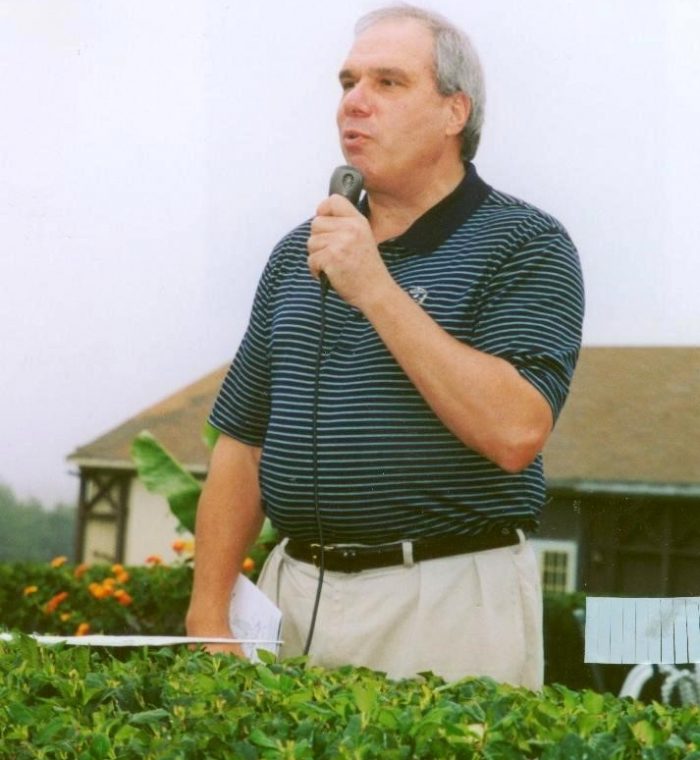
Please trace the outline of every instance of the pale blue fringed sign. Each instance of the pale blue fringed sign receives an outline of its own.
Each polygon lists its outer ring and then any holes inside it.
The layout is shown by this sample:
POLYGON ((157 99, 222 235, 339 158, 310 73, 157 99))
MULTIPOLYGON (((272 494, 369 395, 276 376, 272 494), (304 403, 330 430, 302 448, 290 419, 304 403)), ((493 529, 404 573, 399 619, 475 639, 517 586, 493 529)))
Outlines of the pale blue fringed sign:
POLYGON ((676 664, 700 662, 700 597, 649 598, 588 597, 586 601, 585 646, 585 662, 605 664, 676 664))

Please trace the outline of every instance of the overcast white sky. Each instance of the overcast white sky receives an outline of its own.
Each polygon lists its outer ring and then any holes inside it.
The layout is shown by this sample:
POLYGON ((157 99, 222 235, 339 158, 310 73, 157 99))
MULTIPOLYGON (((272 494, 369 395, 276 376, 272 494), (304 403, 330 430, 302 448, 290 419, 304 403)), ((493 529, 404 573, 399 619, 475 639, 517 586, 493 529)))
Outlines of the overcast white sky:
MULTIPOLYGON (((199 0, 0 0, 0 336, 3 357, 0 372, 0 478, 23 497, 36 496, 47 502, 75 500, 78 487, 64 456, 165 396, 232 358, 244 328, 257 278, 272 245, 291 227, 309 216, 326 192, 331 168, 342 162, 334 127, 338 68, 351 42, 352 23, 378 2, 199 0)), ((424 4, 455 19, 472 37, 483 59, 488 87, 486 126, 476 165, 488 183, 547 209, 565 223, 579 248, 587 286, 586 345, 700 344, 700 282, 697 130, 700 123, 700 4, 699 0, 438 0, 424 4)))

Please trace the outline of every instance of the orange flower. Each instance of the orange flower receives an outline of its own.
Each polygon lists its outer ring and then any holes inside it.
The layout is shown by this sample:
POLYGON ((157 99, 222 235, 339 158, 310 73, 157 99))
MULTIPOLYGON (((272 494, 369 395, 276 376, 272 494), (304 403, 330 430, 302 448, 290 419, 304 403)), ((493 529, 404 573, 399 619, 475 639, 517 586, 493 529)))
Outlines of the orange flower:
POLYGON ((162 556, 154 554, 149 556, 145 559, 146 564, 149 564, 153 566, 162 565, 163 561, 162 556))
POLYGON ((171 544, 172 549, 179 555, 181 555, 184 553, 191 555, 194 553, 194 540, 176 539, 171 544))
POLYGON ((74 570, 74 577, 79 580, 85 573, 89 569, 89 565, 85 563, 80 563, 74 570))
POLYGON ((102 584, 95 582, 89 583, 88 589, 89 593, 96 599, 103 599, 112 595, 113 593, 113 589, 109 587, 102 584))
POLYGON ((87 635, 90 631, 90 624, 86 622, 82 622, 77 627, 74 636, 82 636, 87 635))
POLYGON ((111 570, 112 574, 116 576, 124 572, 124 568, 122 564, 117 563, 112 565, 111 570))
POLYGON ((124 570, 116 575, 116 580, 119 584, 123 584, 127 583, 130 579, 130 574, 125 570, 124 570))
POLYGON ((245 573, 249 573, 253 571, 256 565, 255 560, 251 557, 247 556, 243 561, 242 566, 242 571, 245 573))
POLYGON ((62 556, 58 556, 51 560, 51 567, 55 568, 59 568, 65 564, 68 560, 67 556, 60 555, 62 556))
POLYGON ((101 598, 102 594, 102 589, 101 584, 95 582, 91 582, 88 586, 88 592, 95 598, 101 598))
POLYGON ((24 588, 23 592, 24 596, 28 596, 37 592, 39 588, 35 585, 31 585, 24 588))
POLYGON ((108 577, 103 580, 101 585, 106 589, 113 590, 115 585, 117 584, 117 580, 112 577, 108 577))
POLYGON ((53 613, 62 602, 69 596, 68 592, 62 591, 52 597, 46 604, 44 609, 47 614, 53 613))
POLYGON ((186 542, 182 539, 175 539, 172 543, 172 549, 179 555, 184 551, 186 546, 186 542))
POLYGON ((114 592, 114 597, 120 605, 124 606, 128 606, 133 603, 133 599, 129 593, 122 589, 118 589, 118 590, 114 592))

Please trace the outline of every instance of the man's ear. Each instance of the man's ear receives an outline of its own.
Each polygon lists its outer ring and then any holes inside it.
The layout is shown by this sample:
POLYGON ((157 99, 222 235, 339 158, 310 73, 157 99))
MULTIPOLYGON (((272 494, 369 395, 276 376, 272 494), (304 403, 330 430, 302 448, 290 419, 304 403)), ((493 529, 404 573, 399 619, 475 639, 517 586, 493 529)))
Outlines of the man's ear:
POLYGON ((447 129, 446 133, 449 135, 457 135, 461 133, 465 126, 469 118, 471 111, 471 100, 464 92, 458 92, 448 96, 450 100, 450 110, 447 125, 447 129))

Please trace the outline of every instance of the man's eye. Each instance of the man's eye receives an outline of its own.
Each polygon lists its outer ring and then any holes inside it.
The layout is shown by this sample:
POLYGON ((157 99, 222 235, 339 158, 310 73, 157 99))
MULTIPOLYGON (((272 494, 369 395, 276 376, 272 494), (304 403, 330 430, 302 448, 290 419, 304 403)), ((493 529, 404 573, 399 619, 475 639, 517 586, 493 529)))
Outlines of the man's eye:
POLYGON ((354 81, 350 80, 344 80, 340 83, 343 91, 346 92, 351 89, 355 85, 354 81))

